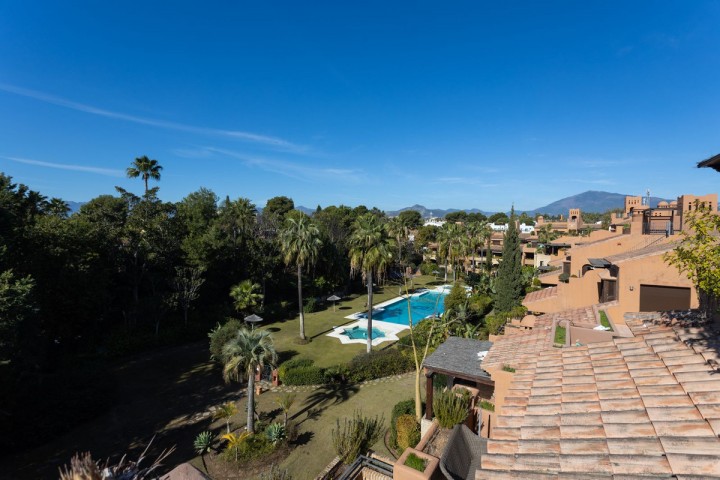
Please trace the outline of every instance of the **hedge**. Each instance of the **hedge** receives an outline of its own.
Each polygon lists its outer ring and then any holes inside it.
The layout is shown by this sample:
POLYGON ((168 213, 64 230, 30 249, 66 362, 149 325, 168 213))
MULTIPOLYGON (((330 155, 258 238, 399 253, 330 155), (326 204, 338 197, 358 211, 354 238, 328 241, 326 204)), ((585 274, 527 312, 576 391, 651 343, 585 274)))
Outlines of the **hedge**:
POLYGON ((348 370, 347 379, 352 383, 356 383, 369 380, 405 373, 412 370, 415 366, 412 359, 396 349, 390 349, 357 355, 348 365, 348 370))
POLYGON ((325 383, 325 373, 323 368, 314 366, 307 366, 303 367, 298 367, 287 370, 282 381, 285 385, 316 385, 325 383))
POLYGON ((396 422, 399 417, 403 415, 414 415, 415 411, 415 401, 412 399, 408 399, 397 403, 393 408, 390 421, 390 436, 389 440, 390 446, 394 449, 398 448, 397 437, 397 427, 396 422))

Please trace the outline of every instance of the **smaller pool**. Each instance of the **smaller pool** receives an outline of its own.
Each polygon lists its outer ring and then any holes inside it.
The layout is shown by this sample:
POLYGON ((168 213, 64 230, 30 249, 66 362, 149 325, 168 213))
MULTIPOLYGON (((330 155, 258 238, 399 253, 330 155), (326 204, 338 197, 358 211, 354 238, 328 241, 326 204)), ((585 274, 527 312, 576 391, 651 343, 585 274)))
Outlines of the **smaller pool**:
MULTIPOLYGON (((356 326, 351 328, 343 330, 341 334, 346 336, 351 339, 367 339, 367 328, 365 327, 356 326)), ((376 328, 372 328, 372 339, 379 338, 384 338, 386 333, 381 330, 376 328)))

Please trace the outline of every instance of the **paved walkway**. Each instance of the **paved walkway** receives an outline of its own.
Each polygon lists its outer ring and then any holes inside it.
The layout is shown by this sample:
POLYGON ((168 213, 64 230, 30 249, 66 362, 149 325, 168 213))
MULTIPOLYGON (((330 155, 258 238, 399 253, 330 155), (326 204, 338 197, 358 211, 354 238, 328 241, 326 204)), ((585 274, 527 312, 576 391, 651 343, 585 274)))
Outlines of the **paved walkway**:
MULTIPOLYGON (((262 386, 264 391, 283 393, 288 392, 307 392, 328 386, 326 385, 308 385, 294 386, 282 385, 275 387, 268 381, 264 380, 258 383, 262 386)), ((398 375, 393 375, 359 383, 360 386, 367 385, 372 385, 397 381, 397 380, 409 377, 416 373, 413 371, 398 375)))

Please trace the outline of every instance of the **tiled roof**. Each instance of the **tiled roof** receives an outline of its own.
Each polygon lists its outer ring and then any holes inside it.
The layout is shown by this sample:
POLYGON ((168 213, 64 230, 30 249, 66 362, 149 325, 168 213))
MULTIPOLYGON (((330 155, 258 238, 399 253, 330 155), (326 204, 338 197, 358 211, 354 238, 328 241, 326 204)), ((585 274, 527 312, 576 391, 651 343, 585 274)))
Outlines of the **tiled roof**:
MULTIPOLYGON (((561 321, 570 321, 571 325, 587 328, 594 328, 598 324, 593 306, 540 315, 536 317, 532 330, 521 331, 513 334, 499 337, 493 344, 483 362, 484 368, 502 365, 507 365, 515 367, 518 360, 524 354, 542 351, 553 347, 552 334, 552 327, 554 323, 561 321)), ((608 304, 598 304, 595 308, 603 308, 608 304)))
POLYGON ((611 263, 616 264, 623 261, 651 256, 659 255, 674 249, 678 242, 672 242, 670 243, 662 243, 639 249, 626 252, 619 254, 606 257, 605 259, 611 263))
POLYGON ((524 304, 538 301, 557 296, 558 292, 558 287, 554 286, 552 287, 543 288, 543 289, 528 293, 525 297, 523 301, 524 304))
POLYGON ((449 337, 429 356, 423 361, 423 366, 434 371, 451 372, 456 373, 464 378, 485 378, 489 380, 489 376, 487 372, 483 370, 483 364, 484 360, 478 357, 478 352, 487 352, 493 344, 492 342, 456 337, 449 337))
POLYGON ((720 375, 697 353, 680 340, 673 330, 667 329, 633 338, 616 338, 611 341, 561 349, 548 349, 539 354, 527 355, 520 360, 502 412, 497 419, 476 479, 513 479, 607 478, 620 479, 644 477, 703 478, 720 478, 720 375))

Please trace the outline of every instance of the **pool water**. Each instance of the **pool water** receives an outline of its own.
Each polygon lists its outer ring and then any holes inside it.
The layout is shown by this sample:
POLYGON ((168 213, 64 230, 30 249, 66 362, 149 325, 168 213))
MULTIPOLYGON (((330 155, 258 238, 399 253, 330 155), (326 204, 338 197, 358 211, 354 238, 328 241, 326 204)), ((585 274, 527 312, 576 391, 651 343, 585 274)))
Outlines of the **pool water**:
MULTIPOLYGON (((412 320, 412 324, 415 325, 423 319, 434 314, 439 315, 444 312, 444 301, 445 293, 436 291, 429 291, 416 296, 412 296, 410 300, 410 307, 412 320)), ((394 303, 382 307, 382 310, 373 312, 373 320, 377 320, 397 324, 408 325, 408 304, 407 300, 403 298, 394 303)))
MULTIPOLYGON (((351 339, 367 339, 367 327, 362 327, 357 326, 350 329, 343 330, 343 334, 347 336, 351 339)), ((381 338, 385 337, 385 333, 383 331, 376 328, 372 328, 372 338, 381 338)))

